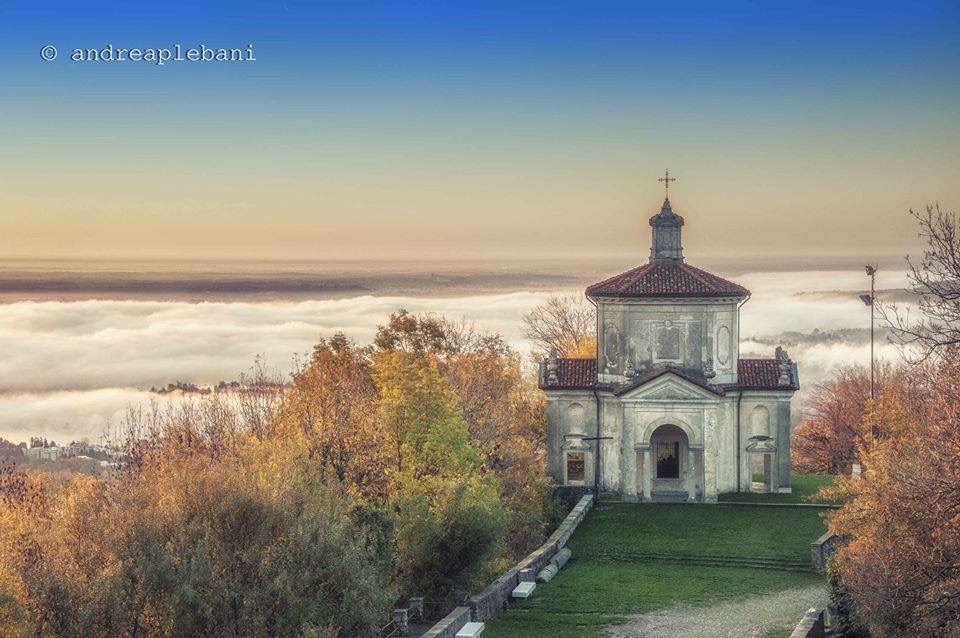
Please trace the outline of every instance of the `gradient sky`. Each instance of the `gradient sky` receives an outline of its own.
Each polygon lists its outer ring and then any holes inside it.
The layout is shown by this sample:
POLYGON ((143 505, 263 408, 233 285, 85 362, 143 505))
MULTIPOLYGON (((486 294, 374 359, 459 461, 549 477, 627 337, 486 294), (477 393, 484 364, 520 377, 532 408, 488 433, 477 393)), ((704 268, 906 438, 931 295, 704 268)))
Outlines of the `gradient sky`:
POLYGON ((937 201, 949 209, 960 208, 960 11, 956 2, 433 3, 303 2, 112 3, 0 2, 0 257, 295 258, 500 257, 635 254, 643 261, 650 240, 646 219, 658 210, 663 190, 656 180, 667 165, 678 179, 672 188, 674 208, 688 219, 685 236, 688 257, 896 255, 911 249, 915 233, 906 209, 937 201), (243 47, 254 44, 256 63, 75 63, 66 59, 73 48, 100 48, 113 47, 243 47), (60 49, 58 61, 42 61, 39 50, 48 43, 60 49))

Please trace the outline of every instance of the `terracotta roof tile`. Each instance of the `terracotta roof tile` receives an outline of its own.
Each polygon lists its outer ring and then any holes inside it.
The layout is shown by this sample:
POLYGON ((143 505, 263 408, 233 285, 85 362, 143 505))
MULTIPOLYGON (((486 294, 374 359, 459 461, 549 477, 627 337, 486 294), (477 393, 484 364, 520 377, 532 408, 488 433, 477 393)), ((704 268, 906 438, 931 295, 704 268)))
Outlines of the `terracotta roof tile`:
POLYGON ((539 383, 541 388, 548 387, 552 389, 592 389, 597 381, 597 370, 596 359, 576 358, 557 358, 557 382, 547 385, 545 365, 541 363, 541 371, 539 383))
POLYGON ((779 363, 777 359, 738 359, 738 382, 737 387, 744 389, 769 389, 773 390, 796 389, 797 386, 792 361, 789 366, 790 384, 785 386, 779 384, 779 378, 780 374, 779 363))
POLYGON ((700 269, 679 261, 672 263, 648 263, 590 286, 586 290, 586 294, 591 297, 624 297, 628 298, 645 297, 745 297, 750 294, 748 290, 734 283, 700 269))
POLYGON ((738 359, 738 384, 711 385, 706 379, 673 365, 659 367, 640 376, 625 384, 597 383, 597 370, 596 359, 570 358, 557 358, 557 383, 546 384, 546 363, 541 363, 540 370, 539 387, 543 389, 558 390, 589 390, 595 388, 622 394, 651 381, 663 374, 671 372, 716 394, 723 395, 725 391, 738 389, 751 390, 797 390, 798 386, 795 369, 791 361, 789 367, 790 385, 779 385, 779 364, 777 359, 738 359))

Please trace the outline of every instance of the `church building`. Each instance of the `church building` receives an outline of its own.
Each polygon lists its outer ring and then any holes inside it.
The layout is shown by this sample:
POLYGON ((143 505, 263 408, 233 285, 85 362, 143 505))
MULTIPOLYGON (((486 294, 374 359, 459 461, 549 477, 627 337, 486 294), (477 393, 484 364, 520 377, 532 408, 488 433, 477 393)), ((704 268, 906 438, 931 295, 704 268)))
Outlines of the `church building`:
POLYGON ((597 308, 597 358, 548 358, 541 363, 539 384, 547 395, 549 474, 558 485, 593 486, 597 474, 600 489, 621 494, 626 501, 716 501, 719 493, 731 491, 791 491, 790 400, 799 386, 797 366, 779 346, 771 358, 739 358, 739 312, 751 295, 744 287, 685 263, 681 239, 684 218, 672 211, 668 191, 660 212, 650 218, 652 241, 649 262, 588 287, 585 294, 597 308))

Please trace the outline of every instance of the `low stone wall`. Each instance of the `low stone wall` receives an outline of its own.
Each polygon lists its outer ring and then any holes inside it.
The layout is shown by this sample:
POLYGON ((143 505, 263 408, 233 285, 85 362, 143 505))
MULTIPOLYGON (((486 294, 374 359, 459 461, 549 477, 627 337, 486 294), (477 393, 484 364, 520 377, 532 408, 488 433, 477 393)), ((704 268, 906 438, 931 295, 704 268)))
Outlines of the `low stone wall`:
POLYGON ((478 594, 469 597, 467 601, 468 607, 458 607, 424 634, 422 638, 445 638, 452 637, 469 621, 485 622, 491 619, 502 610, 510 599, 511 592, 519 585, 521 571, 529 569, 536 575, 566 543, 592 506, 594 497, 590 494, 583 496, 544 544, 511 568, 478 594))
POLYGON ((823 575, 826 571, 826 565, 828 560, 845 541, 844 537, 835 535, 828 532, 823 535, 811 544, 811 551, 812 567, 815 572, 823 575))
POLYGON ((510 599, 511 592, 518 586, 520 570, 530 569, 537 573, 547 565, 552 557, 564 546, 592 506, 593 498, 592 493, 582 497, 563 521, 545 543, 502 575, 482 591, 468 598, 467 603, 472 611, 472 621, 486 622, 499 613, 510 599))
POLYGON ((825 634, 823 615, 823 610, 810 609, 797 625, 791 634, 789 638, 824 638, 825 634))
POLYGON ((449 614, 438 622, 425 633, 420 638, 454 638, 456 634, 466 623, 470 621, 471 611, 470 607, 457 607, 449 614))

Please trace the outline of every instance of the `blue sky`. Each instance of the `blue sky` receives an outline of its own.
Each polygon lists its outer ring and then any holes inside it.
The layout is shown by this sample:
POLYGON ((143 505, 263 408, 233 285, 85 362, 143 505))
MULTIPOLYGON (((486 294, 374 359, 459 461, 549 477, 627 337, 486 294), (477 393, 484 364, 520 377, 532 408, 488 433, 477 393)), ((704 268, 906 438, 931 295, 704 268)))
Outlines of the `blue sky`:
POLYGON ((960 8, 954 3, 819 2, 691 3, 164 3, 133 7, 118 3, 4 2, 0 4, 0 139, 0 256, 341 257, 359 252, 384 256, 493 256, 503 254, 643 254, 647 241, 646 218, 656 210, 662 193, 656 179, 667 165, 678 178, 673 202, 688 219, 688 244, 709 257, 765 253, 773 246, 795 255, 902 252, 912 231, 905 209, 937 201, 955 209, 960 198, 958 85, 960 8), (169 47, 255 47, 256 63, 71 63, 67 58, 72 48, 169 47), (46 63, 38 54, 46 43, 58 47, 60 58, 46 63))

